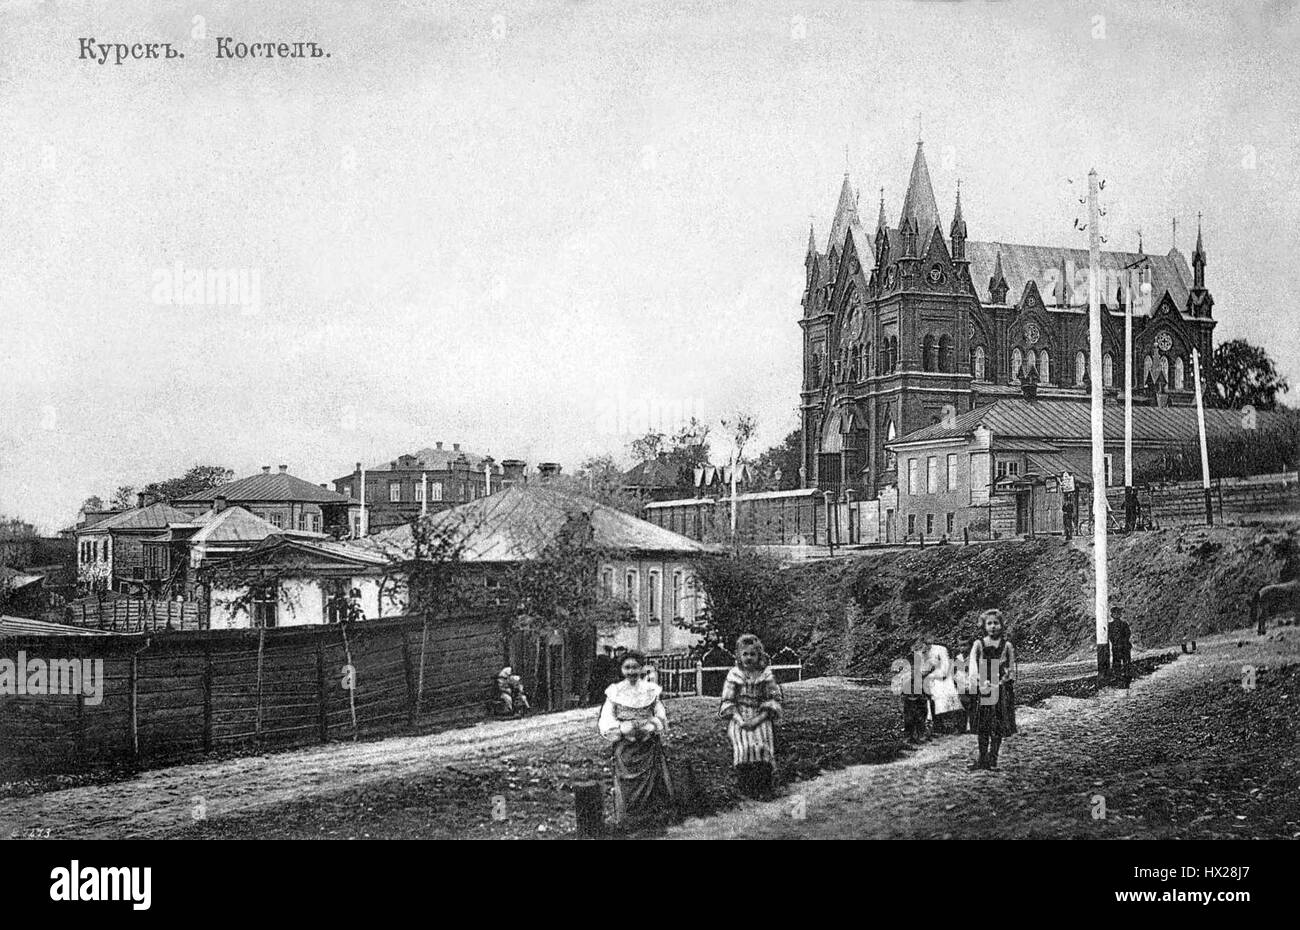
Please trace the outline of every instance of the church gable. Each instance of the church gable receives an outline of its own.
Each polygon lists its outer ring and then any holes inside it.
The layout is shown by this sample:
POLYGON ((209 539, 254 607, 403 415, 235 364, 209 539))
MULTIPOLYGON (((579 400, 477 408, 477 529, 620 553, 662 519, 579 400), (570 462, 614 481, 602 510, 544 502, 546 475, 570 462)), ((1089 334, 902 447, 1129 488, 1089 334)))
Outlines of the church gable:
POLYGON ((929 245, 921 263, 917 285, 920 289, 941 291, 947 293, 952 292, 956 274, 952 261, 942 235, 936 226, 931 235, 929 245))

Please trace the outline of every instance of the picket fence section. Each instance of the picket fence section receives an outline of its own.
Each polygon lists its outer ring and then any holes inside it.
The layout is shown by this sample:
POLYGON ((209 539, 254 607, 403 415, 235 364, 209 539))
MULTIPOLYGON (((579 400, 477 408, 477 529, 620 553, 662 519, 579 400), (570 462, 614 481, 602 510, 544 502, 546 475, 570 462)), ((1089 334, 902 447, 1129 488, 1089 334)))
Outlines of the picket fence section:
MULTIPOLYGON (((735 656, 723 647, 716 647, 698 658, 685 654, 656 654, 647 656, 647 663, 654 668, 665 697, 703 696, 719 697, 728 672, 735 666, 735 656)), ((779 683, 802 680, 802 663, 798 653, 786 646, 771 656, 769 667, 779 683)))
POLYGON ((495 613, 430 619, 410 616, 348 624, 260 630, 233 630, 56 637, 26 636, 0 639, 0 656, 11 661, 89 660, 102 662, 102 693, 0 695, 0 773, 63 773, 111 764, 148 765, 174 761, 217 750, 258 751, 263 747, 300 745, 412 730, 485 717, 491 680, 506 658, 506 618, 495 613))

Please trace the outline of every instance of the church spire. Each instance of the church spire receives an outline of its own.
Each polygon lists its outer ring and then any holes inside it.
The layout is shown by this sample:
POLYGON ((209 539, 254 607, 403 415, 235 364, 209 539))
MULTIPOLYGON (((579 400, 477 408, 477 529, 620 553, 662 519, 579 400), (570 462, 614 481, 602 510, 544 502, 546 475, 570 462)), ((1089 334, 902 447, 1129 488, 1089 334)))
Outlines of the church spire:
POLYGON ((922 143, 918 140, 906 194, 904 198, 899 227, 904 228, 910 223, 919 240, 914 244, 917 254, 929 239, 930 235, 939 224, 939 215, 922 143))
POLYGON ((809 234, 805 262, 806 267, 810 267, 816 260, 817 256, 817 252, 815 234, 815 230, 812 222, 810 222, 809 234))
POLYGON ((965 260, 965 243, 967 236, 967 230, 962 213, 960 191, 960 179, 957 180, 956 201, 953 219, 950 229, 950 235, 952 246, 952 256, 954 260, 965 260))
POLYGON ((828 253, 833 249, 842 250, 846 233, 850 225, 855 225, 859 223, 857 208, 857 197, 851 185, 849 173, 845 171, 832 225, 827 248, 828 253))
POLYGON ((887 229, 887 222, 885 210, 884 193, 883 185, 880 189, 880 196, 879 211, 877 227, 878 236, 882 231, 887 229))
POLYGON ((1005 304, 1009 287, 1003 272, 1000 248, 996 254, 994 270, 989 282, 990 300, 992 304, 1005 304))

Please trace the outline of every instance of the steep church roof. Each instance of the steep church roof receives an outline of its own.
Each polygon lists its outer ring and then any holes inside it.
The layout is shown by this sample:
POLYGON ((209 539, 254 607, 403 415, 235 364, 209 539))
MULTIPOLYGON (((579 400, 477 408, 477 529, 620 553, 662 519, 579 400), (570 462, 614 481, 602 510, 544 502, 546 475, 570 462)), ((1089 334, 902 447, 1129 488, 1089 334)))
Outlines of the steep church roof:
POLYGON ((934 228, 940 225, 939 214, 922 143, 918 141, 917 147, 900 218, 900 228, 909 219, 916 219, 918 234, 918 254, 923 254, 934 228))
POLYGON ((842 250, 846 232, 850 225, 860 225, 857 209, 857 200, 856 195, 851 186, 848 171, 844 177, 829 236, 827 248, 827 253, 837 248, 842 250))

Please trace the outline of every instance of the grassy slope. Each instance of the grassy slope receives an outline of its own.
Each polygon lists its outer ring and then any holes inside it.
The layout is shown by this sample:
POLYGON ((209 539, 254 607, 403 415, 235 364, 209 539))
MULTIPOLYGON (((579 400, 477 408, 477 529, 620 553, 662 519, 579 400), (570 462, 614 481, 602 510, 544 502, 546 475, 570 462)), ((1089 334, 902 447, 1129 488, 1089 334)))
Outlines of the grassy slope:
MULTIPOLYGON (((1056 659, 1085 651, 1093 640, 1093 577, 1091 544, 1067 547, 1059 537, 982 546, 941 546, 797 565, 785 570, 797 594, 782 620, 786 641, 796 644, 815 674, 875 674, 885 671, 915 635, 954 646, 973 638, 975 616, 989 606, 1005 610, 1022 660, 1056 659)), ((1295 549, 1296 527, 1187 527, 1112 538, 1109 555, 1112 605, 1124 608, 1138 648, 1179 642, 1186 637, 1241 626, 1246 620, 1250 596, 1259 586, 1289 575, 1288 561, 1295 549)))

